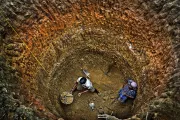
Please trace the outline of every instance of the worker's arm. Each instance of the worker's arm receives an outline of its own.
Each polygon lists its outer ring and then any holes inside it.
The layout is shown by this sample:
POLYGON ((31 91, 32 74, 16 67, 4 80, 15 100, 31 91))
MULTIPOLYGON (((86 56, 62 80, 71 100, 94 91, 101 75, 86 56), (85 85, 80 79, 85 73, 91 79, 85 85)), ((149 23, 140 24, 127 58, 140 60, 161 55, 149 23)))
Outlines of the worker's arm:
POLYGON ((130 96, 125 93, 123 94, 130 98, 135 98, 131 96, 130 96))
POLYGON ((78 82, 75 82, 74 86, 73 87, 70 92, 72 93, 76 88, 78 84, 78 82))
POLYGON ((135 98, 134 95, 135 94, 133 90, 133 92, 131 91, 127 91, 129 92, 124 92, 123 94, 130 98, 133 98, 131 99, 135 98))
POLYGON ((82 96, 80 95, 89 91, 88 89, 85 90, 79 93, 78 94, 79 97, 82 96))

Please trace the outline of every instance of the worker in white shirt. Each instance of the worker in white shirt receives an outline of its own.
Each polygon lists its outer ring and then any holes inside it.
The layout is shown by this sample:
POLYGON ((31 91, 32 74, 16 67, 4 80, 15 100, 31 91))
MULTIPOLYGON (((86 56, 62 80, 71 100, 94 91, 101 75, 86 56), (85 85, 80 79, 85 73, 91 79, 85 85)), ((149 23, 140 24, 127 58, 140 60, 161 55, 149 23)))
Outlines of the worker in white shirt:
POLYGON ((74 86, 70 92, 73 93, 76 89, 83 92, 78 93, 79 98, 81 95, 81 94, 85 93, 89 91, 93 92, 97 91, 93 86, 91 81, 87 78, 83 77, 79 77, 75 83, 74 86))

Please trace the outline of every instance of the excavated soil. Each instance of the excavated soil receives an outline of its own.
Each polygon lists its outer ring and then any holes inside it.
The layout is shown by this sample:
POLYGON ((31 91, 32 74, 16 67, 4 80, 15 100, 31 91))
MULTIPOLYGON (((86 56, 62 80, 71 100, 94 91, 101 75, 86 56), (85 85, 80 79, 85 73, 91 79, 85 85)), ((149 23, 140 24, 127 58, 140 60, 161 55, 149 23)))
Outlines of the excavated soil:
POLYGON ((179 37, 179 0, 170 1, 120 0, 104 0, 100 1, 88 0, 63 0, 65 1, 55 0, 51 1, 47 0, 17 0, 13 1, 9 0, 2 0, 0 12, 0 75, 1 81, 0 88, 0 100, 2 104, 0 104, 0 119, 13 119, 17 120, 22 119, 38 120, 41 119, 56 120, 60 118, 67 120, 96 120, 99 113, 106 113, 122 119, 158 119, 162 120, 169 119, 178 120, 180 114, 179 93, 179 37), (99 94, 89 92, 78 97, 78 90, 74 94, 74 102, 69 105, 64 105, 59 101, 59 97, 62 92, 70 91, 78 77, 83 76, 81 68, 88 70, 90 74, 90 79, 95 87, 99 92, 99 94), (127 103, 123 104, 117 101, 113 102, 117 95, 120 88, 125 84, 127 79, 134 79, 138 84, 138 90, 136 99, 127 101, 127 103), (89 106, 90 101, 95 103, 95 109, 93 112, 89 106))

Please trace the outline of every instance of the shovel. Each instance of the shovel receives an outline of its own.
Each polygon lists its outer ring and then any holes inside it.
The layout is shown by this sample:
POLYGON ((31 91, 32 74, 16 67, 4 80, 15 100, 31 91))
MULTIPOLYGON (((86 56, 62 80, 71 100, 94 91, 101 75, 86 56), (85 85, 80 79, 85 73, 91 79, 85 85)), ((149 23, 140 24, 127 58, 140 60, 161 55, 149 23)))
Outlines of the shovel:
POLYGON ((82 68, 81 68, 84 74, 89 78, 91 77, 89 76, 90 74, 88 71, 82 68))

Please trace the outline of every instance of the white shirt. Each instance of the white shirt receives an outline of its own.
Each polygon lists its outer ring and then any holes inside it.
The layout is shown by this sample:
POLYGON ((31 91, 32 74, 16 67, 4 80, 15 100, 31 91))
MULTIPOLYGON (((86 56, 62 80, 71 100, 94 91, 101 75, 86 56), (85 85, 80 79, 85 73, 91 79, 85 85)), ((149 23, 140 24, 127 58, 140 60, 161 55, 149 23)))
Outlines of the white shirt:
MULTIPOLYGON (((93 87, 92 83, 89 79, 85 78, 87 79, 85 84, 82 84, 83 87, 88 89, 90 89, 88 90, 93 89, 93 87)), ((77 80, 78 84, 80 81, 80 79, 83 77, 79 77, 77 80)))

